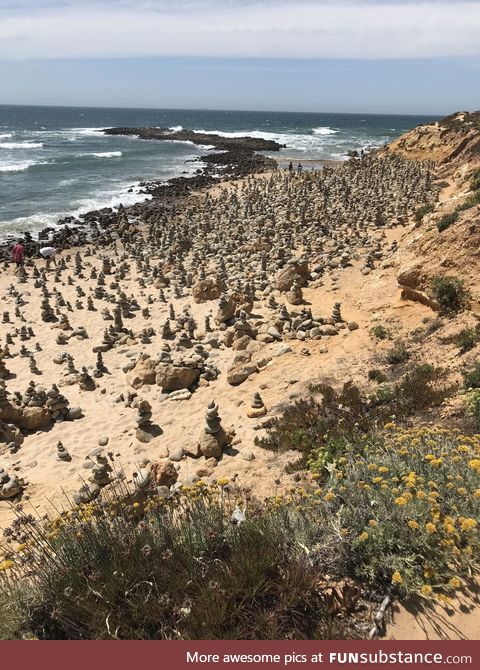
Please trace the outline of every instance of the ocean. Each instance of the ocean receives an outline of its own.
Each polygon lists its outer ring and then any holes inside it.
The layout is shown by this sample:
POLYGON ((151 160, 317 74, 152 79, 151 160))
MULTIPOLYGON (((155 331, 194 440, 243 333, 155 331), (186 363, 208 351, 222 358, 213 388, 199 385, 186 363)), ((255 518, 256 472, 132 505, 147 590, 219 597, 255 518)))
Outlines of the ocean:
POLYGON ((193 159, 209 150, 187 142, 158 142, 125 137, 105 136, 99 131, 103 128, 118 126, 151 126, 195 130, 229 136, 250 136, 276 140, 288 147, 273 156, 297 161, 308 160, 346 159, 347 151, 376 148, 418 125, 438 117, 383 115, 186 110, 82 108, 11 106, 0 106, 0 238, 25 231, 33 233, 67 215, 77 215, 100 207, 132 204, 146 198, 139 191, 139 182, 146 180, 162 180, 195 172, 202 165, 193 159))

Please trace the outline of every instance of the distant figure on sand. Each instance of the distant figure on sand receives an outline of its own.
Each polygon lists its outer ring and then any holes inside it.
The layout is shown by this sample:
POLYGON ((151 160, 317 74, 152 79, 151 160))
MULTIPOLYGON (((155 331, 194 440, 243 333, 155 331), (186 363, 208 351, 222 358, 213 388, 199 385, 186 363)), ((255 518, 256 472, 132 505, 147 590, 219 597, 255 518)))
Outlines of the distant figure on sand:
POLYGON ((297 170, 299 172, 301 172, 303 169, 303 167, 301 163, 298 163, 297 170))
POLYGON ((288 169, 290 172, 293 171, 293 163, 291 160, 288 166, 288 169))
POLYGON ((46 269, 50 269, 49 268, 52 261, 56 267, 56 256, 57 250, 53 247, 43 247, 45 248, 41 248, 39 253, 42 257, 46 259, 46 269))
POLYGON ((24 249, 23 242, 19 239, 13 247, 12 250, 13 259, 16 264, 16 268, 15 272, 16 274, 20 268, 23 274, 24 270, 24 249))

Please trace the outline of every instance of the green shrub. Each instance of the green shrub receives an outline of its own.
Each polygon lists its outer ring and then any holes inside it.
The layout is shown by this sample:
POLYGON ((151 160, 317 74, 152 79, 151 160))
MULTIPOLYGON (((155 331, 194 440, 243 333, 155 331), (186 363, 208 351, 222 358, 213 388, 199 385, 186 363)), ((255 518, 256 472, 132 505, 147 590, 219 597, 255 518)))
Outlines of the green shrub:
POLYGON ((437 223, 437 228, 440 233, 448 228, 458 220, 459 216, 458 212, 456 211, 449 214, 445 214, 437 223))
POLYGON ((446 276, 438 275, 432 278, 431 287, 431 292, 433 297, 440 307, 443 314, 454 314, 460 312, 468 305, 469 293, 465 288, 463 280, 453 276, 446 276))
POLYGON ((420 225, 425 215, 434 211, 435 206, 433 203, 429 203, 420 207, 415 211, 414 216, 415 221, 418 227, 419 224, 420 225))
POLYGON ((453 394, 456 390, 456 386, 445 382, 447 374, 445 369, 433 366, 429 364, 422 364, 409 371, 395 387, 395 397, 397 406, 395 415, 400 417, 409 415, 415 412, 440 405, 445 399, 453 394))
POLYGON ((379 383, 383 383, 384 382, 388 379, 384 372, 378 369, 370 369, 368 372, 368 379, 371 381, 375 381, 379 383))
MULTIPOLYGON (((369 400, 375 406, 388 405, 388 412, 400 419, 429 408, 440 405, 444 400, 456 391, 456 386, 447 384, 445 380, 447 374, 445 370, 428 364, 423 364, 406 373, 400 381, 393 386, 383 386, 370 396, 369 400)), ((384 411, 383 416, 387 416, 384 411)))
POLYGON ((393 403, 395 399, 395 390, 393 386, 386 385, 382 385, 375 393, 370 396, 371 402, 376 406, 384 406, 389 405, 393 403))
POLYGON ((443 326, 443 321, 440 317, 436 317, 432 319, 427 317, 427 318, 423 319, 423 323, 425 323, 426 327, 427 334, 431 334, 435 332, 443 326))
POLYGON ((423 341, 427 337, 435 332, 442 327, 443 323, 442 319, 437 317, 433 318, 425 317, 422 321, 425 326, 415 328, 410 334, 410 336, 413 341, 418 343, 423 341))
POLYGON ((375 434, 378 428, 393 416, 400 418, 409 416, 416 411, 438 405, 456 389, 444 383, 446 374, 444 370, 428 365, 421 365, 407 373, 395 386, 383 385, 374 393, 369 396, 363 395, 359 389, 350 382, 346 383, 339 392, 329 386, 321 384, 310 388, 312 393, 323 395, 320 401, 314 397, 296 402, 285 409, 282 415, 265 421, 262 426, 267 432, 263 437, 255 439, 255 443, 262 448, 281 453, 293 450, 300 452, 300 458, 288 468, 289 472, 309 467, 325 478, 328 466, 343 455, 353 441, 360 445, 365 436, 375 434))
POLYGON ((480 361, 477 361, 474 368, 470 370, 463 372, 464 382, 465 388, 470 389, 475 389, 480 388, 480 361))
POLYGON ((457 221, 459 213, 480 204, 480 170, 477 170, 474 174, 470 183, 470 189, 473 191, 467 197, 464 202, 460 205, 450 214, 444 215, 437 224, 437 227, 440 232, 444 230, 457 221))
POLYGON ((370 331, 373 336, 380 340, 391 339, 391 334, 389 330, 383 326, 381 325, 376 325, 371 328, 370 331))
POLYGON ((460 349, 460 353, 462 354, 474 348, 480 340, 480 323, 473 328, 467 328, 463 329, 457 333, 441 339, 441 342, 445 344, 454 344, 460 349))
POLYGON ((223 488, 214 498, 205 485, 188 489, 167 502, 155 496, 133 516, 129 503, 117 502, 114 512, 100 503, 91 504, 76 512, 55 520, 48 526, 26 524, 22 530, 30 533, 30 545, 4 563, 0 578, 0 599, 15 606, 14 617, 2 623, 4 638, 31 636, 44 639, 321 639, 358 636, 353 625, 347 622, 347 611, 340 601, 333 609, 329 589, 320 585, 323 566, 311 560, 302 546, 302 517, 293 511, 251 507, 238 525, 231 522, 232 507, 223 488))
POLYGON ((473 173, 470 185, 471 190, 476 191, 480 190, 480 168, 473 173))
POLYGON ((480 433, 480 389, 476 388, 467 392, 465 405, 467 422, 470 429, 477 433, 480 433))
POLYGON ((478 190, 468 196, 462 204, 458 206, 456 211, 459 212, 467 210, 479 204, 480 204, 480 190, 478 190))
POLYGON ((479 561, 478 525, 480 520, 478 477, 480 466, 480 437, 468 438, 448 429, 432 428, 397 429, 389 423, 387 435, 365 445, 362 457, 352 455, 345 463, 338 463, 329 483, 328 496, 331 500, 332 514, 350 542, 349 569, 358 579, 371 583, 392 583, 405 594, 416 591, 430 598, 436 591, 445 595, 461 587, 479 561))
POLYGON ((367 433, 376 425, 378 417, 373 415, 367 399, 363 397, 359 389, 349 381, 338 391, 325 384, 311 386, 310 391, 316 395, 321 394, 321 401, 313 396, 305 400, 300 400, 286 407, 282 415, 265 421, 261 427, 267 429, 266 435, 255 439, 255 443, 262 448, 281 453, 292 450, 300 452, 301 457, 288 471, 306 468, 311 460, 327 463, 341 455, 345 446, 359 435, 367 433))
POLYGON ((89 503, 46 523, 20 513, 0 560, 1 633, 6 638, 73 639, 330 639, 360 636, 351 615, 359 603, 362 585, 375 593, 445 599, 463 587, 479 565, 480 551, 478 529, 480 518, 478 479, 480 468, 480 435, 469 438, 452 430, 436 428, 399 429, 389 422, 373 439, 351 442, 346 456, 338 459, 323 487, 300 488, 260 503, 243 501, 244 512, 231 516, 241 492, 223 480, 214 488, 198 483, 164 499, 155 494, 132 504, 131 500, 89 503), (28 541, 16 546, 19 536, 28 536, 28 541), (343 583, 346 587, 328 587, 331 581, 343 583))
POLYGON ((406 346, 401 340, 397 340, 394 345, 386 354, 386 362, 391 365, 397 365, 401 364, 405 362, 409 359, 411 355, 406 346))

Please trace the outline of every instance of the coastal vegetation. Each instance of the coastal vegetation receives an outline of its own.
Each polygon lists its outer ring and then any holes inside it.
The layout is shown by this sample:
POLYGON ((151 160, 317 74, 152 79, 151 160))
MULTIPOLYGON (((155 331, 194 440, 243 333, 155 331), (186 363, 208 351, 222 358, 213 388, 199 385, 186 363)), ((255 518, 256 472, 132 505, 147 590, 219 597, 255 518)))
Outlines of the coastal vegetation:
POLYGON ((470 295, 468 291, 465 287, 464 281, 458 277, 445 275, 437 275, 432 278, 431 285, 431 292, 433 297, 439 305, 442 313, 449 315, 456 314, 467 307, 470 295))
POLYGON ((403 429, 389 421, 374 434, 344 433, 343 440, 349 448, 338 450, 325 477, 314 464, 311 483, 256 503, 244 496, 234 482, 219 479, 216 484, 194 483, 165 498, 157 495, 139 498, 124 492, 103 503, 91 503, 41 522, 21 513, 2 551, 0 593, 5 609, 0 628, 2 638, 75 639, 280 639, 329 639, 362 636, 360 613, 366 600, 388 594, 446 601, 467 584, 479 558, 478 527, 480 520, 480 438, 440 427, 403 429))
POLYGON ((424 217, 428 214, 434 211, 435 207, 433 203, 429 203, 418 208, 415 212, 414 216, 416 227, 420 226, 422 222, 424 217))
POLYGON ((302 456, 291 465, 291 469, 309 468, 323 478, 327 476, 329 468, 336 459, 351 451, 351 444, 361 445, 365 439, 375 436, 380 427, 394 417, 398 419, 409 417, 414 413, 439 405, 454 392, 456 387, 446 381, 446 371, 428 364, 416 365, 397 382, 388 384, 386 375, 377 370, 374 377, 384 383, 369 395, 350 382, 345 383, 341 389, 337 390, 326 384, 318 384, 310 386, 311 398, 299 400, 287 407, 281 416, 264 422, 263 427, 268 429, 266 435, 257 439, 257 444, 263 448, 276 452, 298 451, 302 456))
POLYGON ((480 170, 475 170, 471 178, 470 185, 470 192, 462 203, 455 208, 452 212, 442 216, 437 223, 438 232, 442 232, 458 221, 460 213, 470 209, 480 204, 480 170))
POLYGON ((473 327, 468 327, 464 328, 458 332, 441 339, 442 344, 453 344, 459 348, 459 352, 461 355, 473 349, 480 341, 480 321, 473 327))

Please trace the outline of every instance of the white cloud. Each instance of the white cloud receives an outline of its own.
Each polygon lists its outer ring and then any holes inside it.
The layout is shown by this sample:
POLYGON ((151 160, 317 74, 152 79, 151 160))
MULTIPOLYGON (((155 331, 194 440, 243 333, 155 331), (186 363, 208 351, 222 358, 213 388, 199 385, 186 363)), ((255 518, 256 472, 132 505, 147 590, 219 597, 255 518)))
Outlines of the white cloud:
POLYGON ((168 4, 149 2, 145 4, 113 3, 108 7, 88 2, 88 8, 72 3, 58 7, 24 10, 20 13, 6 12, 0 22, 0 59, 37 59, 166 56, 300 58, 413 58, 480 55, 480 2, 423 2, 411 4, 400 0, 393 2, 305 2, 268 1, 243 4, 206 2, 181 2, 177 10, 174 1, 168 4))

